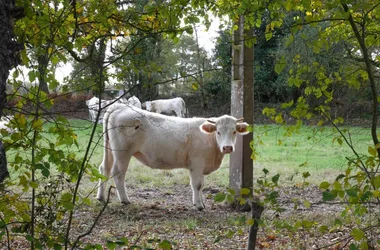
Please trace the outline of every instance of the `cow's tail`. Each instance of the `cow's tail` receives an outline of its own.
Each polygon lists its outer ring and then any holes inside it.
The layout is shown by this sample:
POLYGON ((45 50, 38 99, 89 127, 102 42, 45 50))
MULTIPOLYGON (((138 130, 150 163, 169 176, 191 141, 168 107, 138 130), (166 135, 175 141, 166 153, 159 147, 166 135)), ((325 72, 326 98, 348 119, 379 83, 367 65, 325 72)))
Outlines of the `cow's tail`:
POLYGON ((188 111, 184 100, 181 98, 182 100, 181 99, 183 106, 183 113, 184 111, 183 117, 188 117, 188 111))
POLYGON ((103 165, 103 169, 104 167, 103 173, 110 173, 113 163, 112 148, 111 150, 109 139, 109 130, 112 129, 109 119, 113 112, 117 111, 119 109, 124 107, 124 106, 117 103, 112 105, 107 109, 107 110, 104 116, 103 128, 104 146, 103 165))

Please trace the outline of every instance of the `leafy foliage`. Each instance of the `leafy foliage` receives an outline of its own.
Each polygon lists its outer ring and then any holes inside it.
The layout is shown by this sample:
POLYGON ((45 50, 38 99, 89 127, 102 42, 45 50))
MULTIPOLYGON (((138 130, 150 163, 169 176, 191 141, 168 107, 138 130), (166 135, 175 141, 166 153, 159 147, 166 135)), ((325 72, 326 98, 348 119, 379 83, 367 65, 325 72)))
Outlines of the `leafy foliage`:
MULTIPOLYGON (((319 126, 326 122, 334 126, 341 135, 335 140, 340 144, 345 143, 352 151, 353 156, 349 158, 349 163, 345 172, 337 177, 333 183, 322 182, 320 187, 323 191, 323 200, 327 202, 337 200, 341 200, 348 204, 341 214, 343 218, 347 218, 353 214, 359 217, 356 221, 358 227, 351 230, 352 237, 356 242, 350 246, 368 248, 369 236, 364 233, 364 228, 379 227, 376 223, 366 220, 365 215, 371 216, 369 204, 379 204, 379 199, 376 195, 379 191, 378 186, 374 185, 379 174, 379 153, 376 149, 378 145, 377 122, 378 104, 378 82, 370 77, 373 73, 373 68, 377 67, 377 63, 371 60, 371 53, 367 47, 370 43, 371 48, 378 48, 380 44, 372 39, 372 34, 380 32, 380 30, 375 30, 372 24, 380 10, 378 5, 372 1, 350 5, 334 3, 328 4, 316 1, 313 6, 308 4, 296 7, 301 14, 295 15, 292 32, 289 36, 287 43, 290 53, 282 53, 276 69, 276 73, 288 75, 288 81, 291 86, 295 86, 299 91, 292 101, 282 106, 287 108, 291 107, 290 116, 295 119, 298 126, 305 121, 317 120, 319 126), (339 89, 343 88, 357 88, 373 95, 366 95, 374 103, 373 110, 373 121, 371 126, 373 145, 369 147, 369 155, 359 155, 351 141, 349 131, 340 128, 343 118, 331 119, 330 106, 339 95, 339 89), (374 16, 367 24, 365 20, 367 16, 374 16), (313 9, 318 4, 319 9, 313 9)), ((277 122, 284 124, 281 113, 270 108, 263 111, 277 122)), ((286 4, 285 9, 295 11, 290 5, 286 4)))
MULTIPOLYGON (((227 55, 229 50, 228 33, 221 37, 221 42, 217 47, 217 66, 222 68, 223 74, 216 73, 204 74, 205 69, 211 69, 212 64, 195 45, 193 40, 183 36, 184 32, 193 34, 193 25, 203 17, 205 24, 209 23, 209 10, 220 16, 227 14, 232 22, 241 15, 245 15, 246 29, 255 28, 257 37, 245 39, 250 47, 256 42, 256 55, 265 59, 256 62, 257 83, 260 88, 259 98, 285 100, 283 106, 289 113, 267 108, 263 112, 279 123, 293 122, 287 134, 291 135, 305 122, 314 122, 319 125, 330 123, 341 135, 334 140, 340 144, 346 143, 353 153, 346 170, 331 183, 325 181, 319 186, 323 190, 322 199, 327 202, 339 200, 347 204, 340 221, 336 221, 334 228, 349 222, 352 215, 358 216, 351 231, 353 242, 350 248, 368 248, 370 231, 377 226, 374 220, 364 220, 364 215, 371 217, 371 204, 379 205, 379 161, 380 151, 377 128, 378 114, 378 80, 376 76, 379 65, 379 29, 380 7, 377 1, 250 1, 138 1, 127 4, 123 1, 64 1, 26 0, 16 2, 24 9, 26 17, 16 23, 15 30, 18 40, 26 45, 21 55, 23 63, 28 69, 27 78, 32 86, 26 94, 16 91, 25 83, 16 78, 22 75, 20 70, 15 70, 13 83, 17 98, 12 126, 17 129, 12 135, 4 133, 6 147, 23 150, 16 154, 11 165, 13 177, 6 184, 0 200, 1 215, 0 234, 11 246, 12 230, 22 235, 30 242, 31 248, 64 248, 81 246, 81 235, 73 240, 70 230, 78 204, 89 204, 87 196, 79 193, 78 188, 85 173, 95 180, 100 177, 95 167, 88 163, 92 140, 97 127, 94 125, 85 157, 79 157, 76 151, 77 137, 66 118, 48 114, 54 100, 48 93, 55 90, 58 84, 53 70, 60 64, 73 60, 82 63, 78 71, 83 73, 77 81, 68 86, 74 90, 85 89, 100 94, 111 77, 110 65, 118 66, 118 79, 134 83, 131 87, 155 85, 152 79, 166 80, 176 77, 186 78, 186 84, 204 97, 205 92, 211 96, 219 95, 220 91, 227 95, 229 89, 227 85, 230 63, 227 55), (369 146, 367 155, 358 154, 350 140, 350 134, 338 126, 345 120, 330 113, 333 102, 352 89, 356 89, 373 104, 371 130, 372 142, 369 146), (186 51, 186 47, 192 47, 193 52, 197 50, 197 58, 186 51), (161 53, 170 50, 175 46, 180 53, 161 53), (173 69, 167 66, 175 62, 181 62, 173 69), (189 76, 187 72, 194 72, 195 76, 189 76), (106 54, 106 45, 111 53, 106 54), (88 68, 90 73, 81 70, 88 68), (280 42, 285 35, 286 41, 280 42)), ((275 173, 271 178, 266 170, 254 188, 259 203, 269 205, 279 211, 277 185, 281 177, 275 173)), ((280 227, 292 230, 310 230, 317 225, 312 219, 283 223, 280 227)), ((121 238, 107 242, 109 248, 129 244, 126 239, 121 238)), ((237 195, 233 191, 215 196, 217 200, 231 200, 237 195)), ((240 205, 246 203, 250 190, 241 190, 238 198, 240 205)), ((169 250, 171 242, 157 241, 159 247, 169 250)), ((309 173, 305 172, 303 185, 308 186, 309 173)), ((301 200, 305 208, 312 205, 306 200, 301 200)), ((318 225, 321 230, 328 230, 328 225, 318 225)), ((356 92, 351 92, 350 98, 357 98, 356 92)), ((82 247, 100 248, 99 244, 82 247)), ((146 98, 156 94, 147 92, 146 98)), ((248 221, 249 226, 255 221, 248 221)))
MULTIPOLYGON (((187 2, 144 1, 135 5, 126 4, 122 1, 47 1, 43 0, 33 1, 17 1, 18 5, 24 9, 25 17, 17 22, 15 29, 16 38, 26 46, 21 55, 24 66, 28 68, 27 79, 32 85, 26 93, 17 90, 26 83, 16 78, 23 75, 21 69, 15 70, 13 85, 17 98, 12 122, 17 129, 12 135, 4 134, 4 141, 8 150, 15 149, 24 149, 11 160, 12 178, 5 183, 5 187, 15 189, 15 193, 4 191, 0 203, 2 210, 0 234, 11 248, 12 238, 9 232, 15 230, 29 240, 31 249, 60 248, 76 247, 82 244, 80 240, 86 233, 75 238, 69 234, 74 219, 73 215, 80 204, 90 204, 86 194, 80 194, 78 188, 85 173, 92 179, 100 178, 95 166, 88 164, 92 140, 97 126, 93 126, 89 144, 84 157, 78 156, 76 134, 65 117, 49 114, 55 98, 48 94, 51 90, 55 91, 58 85, 54 72, 58 64, 67 62, 71 59, 84 63, 90 68, 91 76, 82 82, 72 83, 76 89, 89 89, 98 93, 102 92, 108 79, 107 67, 126 55, 134 51, 140 53, 137 47, 131 50, 128 46, 125 51, 112 51, 119 38, 128 38, 141 34, 144 39, 153 36, 175 39, 186 30, 190 30, 189 21, 196 22, 200 20, 195 16, 206 13, 200 9, 195 13, 191 12, 198 7, 187 2), (108 57, 105 52, 107 44, 111 44, 110 50, 115 53, 108 57), (185 26, 181 28, 181 20, 186 17, 185 26)), ((161 242, 162 248, 168 249, 168 242, 161 242)))

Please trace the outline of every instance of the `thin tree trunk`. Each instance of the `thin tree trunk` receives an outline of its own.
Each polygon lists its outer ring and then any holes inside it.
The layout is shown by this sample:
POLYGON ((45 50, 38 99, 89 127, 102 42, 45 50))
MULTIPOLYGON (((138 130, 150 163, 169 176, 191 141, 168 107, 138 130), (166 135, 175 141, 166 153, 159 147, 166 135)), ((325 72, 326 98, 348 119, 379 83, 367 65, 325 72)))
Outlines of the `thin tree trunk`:
MULTIPOLYGON (((366 66, 366 70, 368 75, 368 79, 370 84, 372 97, 372 103, 373 107, 372 112, 372 117, 371 132, 372 140, 377 152, 377 158, 380 159, 380 147, 377 147, 380 143, 378 136, 377 129, 379 107, 378 92, 371 63, 370 58, 370 54, 367 47, 365 43, 365 35, 366 33, 364 24, 362 27, 363 30, 360 32, 351 14, 350 14, 348 18, 349 22, 357 40, 359 44, 361 52, 362 52, 364 61, 366 66)), ((374 177, 375 173, 378 172, 380 168, 379 164, 374 174, 366 171, 367 176, 371 179, 374 177)), ((342 4, 345 12, 349 12, 348 4, 342 4)), ((374 183, 371 184, 376 190, 374 183)))
POLYGON ((250 226, 249 234, 248 239, 248 243, 247 250, 254 250, 256 245, 257 239, 257 234, 259 229, 259 225, 258 221, 259 221, 264 210, 264 207, 256 202, 254 201, 252 201, 251 208, 251 217, 254 221, 253 225, 250 226))
POLYGON ((203 78, 204 65, 201 61, 201 58, 200 49, 198 35, 196 27, 194 25, 195 36, 196 40, 197 52, 197 68, 199 75, 199 82, 198 80, 200 92, 201 105, 204 110, 207 107, 205 98, 204 89, 204 76, 203 78))
POLYGON ((38 56, 37 60, 38 62, 39 80, 39 89, 44 92, 48 94, 49 92, 48 84, 45 79, 46 75, 46 71, 48 66, 48 60, 46 52, 42 55, 38 56))

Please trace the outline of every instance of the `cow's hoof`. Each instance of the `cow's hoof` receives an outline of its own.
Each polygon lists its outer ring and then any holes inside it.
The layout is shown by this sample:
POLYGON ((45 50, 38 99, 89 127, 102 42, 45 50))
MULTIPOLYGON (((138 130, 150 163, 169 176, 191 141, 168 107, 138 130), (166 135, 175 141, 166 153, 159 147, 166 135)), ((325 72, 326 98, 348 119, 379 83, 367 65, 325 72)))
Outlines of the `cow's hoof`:
POLYGON ((97 200, 100 202, 104 203, 105 201, 103 197, 97 197, 97 200))
POLYGON ((197 207, 198 211, 203 211, 204 209, 204 207, 197 207))
POLYGON ((121 203, 124 205, 128 205, 132 202, 128 201, 122 201, 121 203))

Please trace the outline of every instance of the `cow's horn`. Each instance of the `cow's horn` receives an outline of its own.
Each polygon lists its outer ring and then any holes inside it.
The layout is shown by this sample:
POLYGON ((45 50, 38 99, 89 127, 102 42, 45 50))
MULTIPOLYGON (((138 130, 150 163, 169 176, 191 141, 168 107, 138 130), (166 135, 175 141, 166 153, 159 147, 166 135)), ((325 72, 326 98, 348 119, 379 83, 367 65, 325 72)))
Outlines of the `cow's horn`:
POLYGON ((245 119, 243 118, 239 118, 241 119, 237 119, 237 121, 238 123, 243 121, 245 119))
POLYGON ((206 120, 210 123, 215 124, 217 122, 210 120, 206 120))

